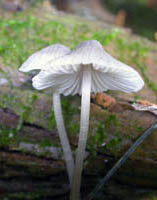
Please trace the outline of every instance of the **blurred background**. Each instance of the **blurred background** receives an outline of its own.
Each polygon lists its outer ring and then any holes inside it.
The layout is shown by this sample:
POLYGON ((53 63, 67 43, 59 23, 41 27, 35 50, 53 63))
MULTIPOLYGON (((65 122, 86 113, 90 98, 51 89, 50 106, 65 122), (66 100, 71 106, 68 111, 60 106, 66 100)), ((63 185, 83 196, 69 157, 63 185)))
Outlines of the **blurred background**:
MULTIPOLYGON (((49 0, 50 4, 48 5, 54 7, 58 10, 79 15, 84 16, 89 19, 93 19, 95 18, 115 24, 118 26, 123 26, 131 28, 135 33, 139 34, 148 38, 152 40, 156 40, 157 22, 157 0, 49 0)), ((1 9, 3 10, 15 12, 21 11, 42 2, 48 4, 47 0, 1 0, 0 3, 1 9)))

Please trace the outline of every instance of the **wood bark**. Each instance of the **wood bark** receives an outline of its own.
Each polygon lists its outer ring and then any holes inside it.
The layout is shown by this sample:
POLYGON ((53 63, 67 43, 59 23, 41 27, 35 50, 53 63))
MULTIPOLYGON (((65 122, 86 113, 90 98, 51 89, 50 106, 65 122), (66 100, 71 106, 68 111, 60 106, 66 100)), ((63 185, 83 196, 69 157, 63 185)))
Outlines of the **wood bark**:
MULTIPOLYGON (((0 147, 1 145, 0 166, 0 181, 2 188, 7 191, 3 180, 4 176, 9 177, 15 176, 19 180, 23 180, 27 171, 29 172, 26 176, 26 181, 30 178, 27 190, 30 186, 32 177, 39 178, 46 177, 46 180, 51 179, 55 181, 56 176, 62 177, 59 182, 62 183, 69 183, 65 172, 65 168, 62 155, 58 156, 54 156, 53 152, 48 152, 47 147, 40 146, 41 141, 46 139, 53 142, 54 147, 58 147, 61 149, 56 129, 50 130, 48 126, 48 115, 50 114, 51 102, 51 95, 49 96, 42 93, 36 93, 38 96, 37 100, 32 105, 34 110, 29 110, 29 116, 23 121, 23 125, 19 131, 15 133, 13 140, 3 140, 3 132, 1 131, 0 137, 1 135, 0 147), (34 147, 30 146, 34 143, 34 147), (26 148, 27 146, 32 148, 26 148)), ((102 135, 102 139, 94 144, 95 148, 96 157, 93 157, 90 147, 87 149, 88 153, 88 157, 85 159, 87 164, 84 172, 91 174, 96 171, 105 175, 108 169, 112 167, 114 162, 122 156, 139 136, 149 127, 153 124, 157 122, 157 117, 151 113, 134 110, 129 102, 120 100, 111 99, 110 103, 105 103, 103 97, 101 96, 102 99, 93 98, 91 105, 90 128, 88 141, 88 145, 92 143, 92 138, 95 133, 99 134, 98 129, 102 135), (112 144, 112 140, 117 142, 117 138, 120 143, 114 145, 107 149, 103 144, 106 143, 112 144), (106 165, 103 160, 108 160, 106 165), (104 133, 107 136, 103 137, 104 133), (107 127, 104 129, 101 127, 107 127)), ((155 131, 136 151, 122 169, 120 169, 116 179, 126 184, 135 184, 142 186, 156 187, 156 176, 157 164, 154 158, 156 158, 157 146, 157 131, 155 131), (131 166, 136 168, 131 173, 130 171, 131 166), (130 179, 134 174, 134 180, 130 179)), ((23 90, 22 95, 20 89, 5 87, 1 87, 0 100, 1 105, 5 106, 0 111, 0 124, 1 130, 4 126, 10 128, 10 131, 16 129, 19 122, 21 110, 20 105, 25 105, 27 109, 27 105, 28 101, 27 96, 33 95, 33 92, 28 90, 23 90), (16 101, 12 97, 16 97, 16 101)), ((80 106, 80 97, 69 98, 69 104, 75 108, 80 106)), ((78 122, 80 117, 78 111, 72 115, 67 114, 70 118, 66 122, 78 122)), ((73 150, 77 145, 77 135, 69 136, 73 150)), ((23 182, 19 182, 20 187, 19 191, 23 186, 23 182)), ((33 187, 38 187, 34 185, 33 187)))

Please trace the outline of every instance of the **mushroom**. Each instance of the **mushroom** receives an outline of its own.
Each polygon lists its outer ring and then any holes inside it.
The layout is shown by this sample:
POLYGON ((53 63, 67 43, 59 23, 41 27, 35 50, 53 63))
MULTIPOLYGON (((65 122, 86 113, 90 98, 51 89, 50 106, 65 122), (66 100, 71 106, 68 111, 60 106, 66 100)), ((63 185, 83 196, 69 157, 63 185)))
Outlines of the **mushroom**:
MULTIPOLYGON (((35 53, 26 60, 20 68, 19 70, 23 72, 28 72, 34 70, 43 70, 47 62, 51 63, 52 64, 54 59, 56 59, 59 57, 61 57, 66 54, 70 52, 70 50, 66 47, 60 44, 56 44, 47 47, 35 53)), ((70 183, 71 183, 74 166, 74 163, 70 146, 66 132, 63 119, 61 105, 60 98, 60 94, 54 92, 53 95, 53 102, 55 117, 58 131, 62 146, 67 169, 70 183)))
POLYGON ((80 193, 81 175, 83 167, 83 161, 87 139, 89 122, 90 102, 90 94, 110 90, 118 90, 129 93, 132 92, 136 92, 142 88, 144 84, 143 80, 138 73, 133 69, 127 65, 117 60, 105 52, 103 48, 99 42, 95 40, 81 42, 76 48, 69 53, 55 60, 51 63, 53 64, 47 63, 45 67, 38 75, 33 78, 33 85, 36 89, 40 90, 45 88, 52 87, 54 92, 65 95, 65 96, 78 94, 82 95, 81 104, 81 113, 80 132, 75 164, 70 199, 73 200, 80 200, 80 193))

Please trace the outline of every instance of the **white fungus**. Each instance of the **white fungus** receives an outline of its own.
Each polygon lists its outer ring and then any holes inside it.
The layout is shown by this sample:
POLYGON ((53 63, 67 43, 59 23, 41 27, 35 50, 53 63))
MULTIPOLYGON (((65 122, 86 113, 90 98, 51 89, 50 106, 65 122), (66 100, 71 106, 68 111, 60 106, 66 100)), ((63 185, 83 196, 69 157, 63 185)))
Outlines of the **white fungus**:
MULTIPOLYGON (((90 94, 110 90, 117 90, 129 93, 136 92, 141 89, 145 85, 140 75, 134 69, 112 57, 112 56, 105 52, 102 46, 99 42, 95 40, 81 42, 74 50, 70 51, 63 55, 53 60, 48 60, 49 56, 46 52, 41 58, 41 64, 37 56, 35 57, 36 63, 40 63, 39 66, 44 64, 44 68, 32 79, 34 88, 41 90, 46 88, 51 87, 54 93, 61 94, 66 95, 64 96, 78 94, 82 95, 81 104, 81 113, 80 132, 78 145, 78 149, 75 164, 72 185, 70 200, 80 200, 80 193, 81 175, 83 167, 83 161, 87 139, 89 122, 90 102, 90 94), (46 64, 43 62, 46 57, 47 61, 46 64)), ((33 68, 34 64, 30 64, 34 58, 30 56, 30 61, 28 58, 28 64, 33 68)), ((25 64, 22 66, 25 67, 25 64)))
MULTIPOLYGON (((20 68, 19 70, 23 72, 27 72, 38 69, 39 70, 43 70, 48 62, 53 63, 54 60, 65 55, 71 51, 66 47, 60 44, 56 44, 45 48, 35 53, 28 58, 23 64, 20 68)), ((58 93, 54 92, 53 95, 53 104, 54 110, 57 126, 58 131, 63 150, 68 173, 70 184, 72 180, 73 171, 74 167, 74 163, 70 146, 67 136, 64 124, 61 107, 60 96, 58 93)))

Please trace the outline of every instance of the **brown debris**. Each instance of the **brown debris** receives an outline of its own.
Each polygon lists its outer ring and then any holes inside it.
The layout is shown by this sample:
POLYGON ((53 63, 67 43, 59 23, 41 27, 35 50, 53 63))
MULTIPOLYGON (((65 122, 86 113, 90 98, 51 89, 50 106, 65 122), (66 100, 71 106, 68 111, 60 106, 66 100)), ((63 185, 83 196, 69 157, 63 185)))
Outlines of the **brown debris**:
POLYGON ((125 25, 126 17, 126 11, 125 10, 121 10, 117 13, 116 20, 116 25, 119 27, 123 27, 125 25))
POLYGON ((157 105, 146 100, 141 100, 137 103, 147 106, 157 106, 157 105))
POLYGON ((156 115, 157 115, 157 105, 150 102, 148 101, 142 100, 140 101, 132 104, 132 105, 135 110, 143 111, 147 111, 152 113, 156 115))
POLYGON ((104 93, 97 93, 96 95, 92 95, 92 99, 94 99, 98 105, 103 106, 101 107, 107 108, 112 106, 116 104, 116 100, 112 97, 104 93))

